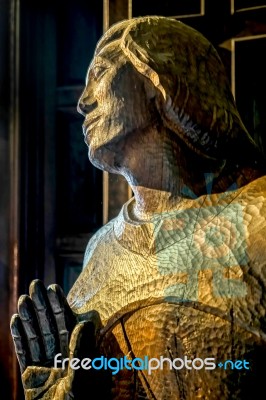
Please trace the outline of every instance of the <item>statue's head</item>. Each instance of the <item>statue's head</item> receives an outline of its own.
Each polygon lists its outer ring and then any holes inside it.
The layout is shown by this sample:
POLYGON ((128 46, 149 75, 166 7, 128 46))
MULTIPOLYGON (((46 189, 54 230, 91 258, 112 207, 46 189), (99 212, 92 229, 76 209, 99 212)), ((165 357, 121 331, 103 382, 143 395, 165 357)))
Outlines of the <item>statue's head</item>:
POLYGON ((194 152, 205 159, 220 160, 230 157, 229 153, 242 143, 242 148, 246 147, 255 148, 255 144, 249 135, 238 113, 223 65, 217 52, 211 43, 200 33, 188 26, 174 19, 163 17, 142 17, 116 23, 106 32, 98 43, 88 73, 86 86, 79 102, 79 109, 85 117, 84 129, 91 152, 92 162, 96 151, 102 151, 105 147, 137 129, 143 129, 152 122, 156 114, 160 116, 161 123, 171 131, 194 152))

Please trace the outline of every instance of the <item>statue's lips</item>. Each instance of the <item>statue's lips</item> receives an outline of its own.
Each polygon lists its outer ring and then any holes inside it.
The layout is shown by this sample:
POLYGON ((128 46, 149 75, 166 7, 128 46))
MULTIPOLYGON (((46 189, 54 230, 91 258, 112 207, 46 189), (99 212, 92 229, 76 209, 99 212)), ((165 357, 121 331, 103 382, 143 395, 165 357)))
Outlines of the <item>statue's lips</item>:
POLYGON ((86 140, 89 135, 91 129, 95 127, 100 119, 101 117, 101 115, 99 115, 92 118, 86 119, 83 125, 82 126, 83 134, 86 140))

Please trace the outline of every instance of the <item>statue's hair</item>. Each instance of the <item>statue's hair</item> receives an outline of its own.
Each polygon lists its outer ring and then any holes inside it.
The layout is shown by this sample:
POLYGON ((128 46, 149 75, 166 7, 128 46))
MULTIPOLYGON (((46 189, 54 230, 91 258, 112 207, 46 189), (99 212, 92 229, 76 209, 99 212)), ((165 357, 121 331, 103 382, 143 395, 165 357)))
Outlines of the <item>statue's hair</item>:
POLYGON ((179 21, 171 18, 152 16, 122 21, 112 26, 98 43, 96 54, 100 52, 105 46, 115 41, 128 60, 132 63, 138 72, 150 80, 157 89, 156 104, 165 125, 179 136, 193 151, 206 158, 217 160, 228 158, 228 150, 238 147, 241 142, 241 149, 247 148, 256 149, 256 145, 245 127, 237 110, 228 79, 222 62, 215 48, 201 33, 179 21))

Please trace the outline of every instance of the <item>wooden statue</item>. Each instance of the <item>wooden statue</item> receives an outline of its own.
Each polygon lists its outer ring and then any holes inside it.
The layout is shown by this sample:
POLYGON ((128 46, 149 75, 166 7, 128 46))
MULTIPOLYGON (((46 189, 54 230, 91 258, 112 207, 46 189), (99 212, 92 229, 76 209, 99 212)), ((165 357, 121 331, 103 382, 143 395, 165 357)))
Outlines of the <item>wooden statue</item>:
POLYGON ((66 299, 59 286, 53 285, 46 289, 41 281, 33 281, 29 296, 20 296, 17 313, 12 319, 11 328, 21 369, 26 399, 121 399, 194 400, 251 399, 254 388, 265 388, 263 368, 266 346, 266 181, 264 161, 239 116, 222 63, 214 47, 197 31, 174 19, 154 16, 123 21, 111 27, 98 43, 87 77, 85 89, 79 101, 78 109, 84 116, 83 133, 89 149, 89 159, 95 166, 108 172, 122 174, 131 186, 134 197, 124 205, 119 215, 98 231, 88 244, 82 272, 66 299))

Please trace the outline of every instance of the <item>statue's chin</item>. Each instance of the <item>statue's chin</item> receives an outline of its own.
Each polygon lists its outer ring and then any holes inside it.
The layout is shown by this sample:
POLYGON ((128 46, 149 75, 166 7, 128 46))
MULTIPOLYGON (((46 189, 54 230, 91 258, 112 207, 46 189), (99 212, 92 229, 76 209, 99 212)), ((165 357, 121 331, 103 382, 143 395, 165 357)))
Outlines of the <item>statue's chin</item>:
POLYGON ((126 142, 127 137, 131 134, 131 131, 126 131, 123 129, 117 129, 122 127, 117 127, 116 131, 114 129, 109 132, 105 140, 99 140, 100 134, 96 135, 96 131, 91 134, 89 139, 87 143, 89 149, 88 154, 90 162, 97 168, 108 172, 117 174, 121 174, 121 170, 124 163, 124 154, 126 142))
POLYGON ((89 146, 89 150, 88 155, 90 161, 95 167, 99 169, 107 172, 119 174, 118 165, 116 165, 115 158, 115 153, 113 152, 109 149, 104 146, 102 146, 98 148, 94 148, 91 146, 89 146))

